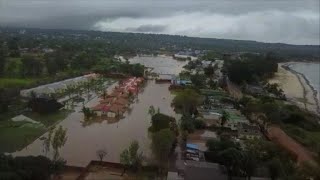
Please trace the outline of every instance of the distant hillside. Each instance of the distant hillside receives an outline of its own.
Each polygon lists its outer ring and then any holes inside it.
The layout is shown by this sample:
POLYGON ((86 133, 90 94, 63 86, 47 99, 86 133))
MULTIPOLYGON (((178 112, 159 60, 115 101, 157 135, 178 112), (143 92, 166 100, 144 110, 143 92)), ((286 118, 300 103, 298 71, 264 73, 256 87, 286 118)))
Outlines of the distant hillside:
MULTIPOLYGON (((202 38, 172 35, 153 34, 131 33, 109 32, 91 31, 67 30, 45 29, 27 29, 23 28, 27 31, 24 35, 32 35, 36 36, 45 34, 49 36, 56 37, 64 36, 66 38, 104 41, 119 46, 125 46, 130 47, 136 50, 149 51, 159 50, 160 48, 165 49, 170 51, 179 50, 187 48, 215 50, 221 52, 256 52, 263 53, 273 51, 286 58, 297 60, 319 60, 320 54, 320 45, 292 45, 280 43, 265 43, 253 41, 220 39, 210 38, 202 38)), ((2 33, 7 32, 15 33, 19 34, 21 28, 0 28, 2 33)))

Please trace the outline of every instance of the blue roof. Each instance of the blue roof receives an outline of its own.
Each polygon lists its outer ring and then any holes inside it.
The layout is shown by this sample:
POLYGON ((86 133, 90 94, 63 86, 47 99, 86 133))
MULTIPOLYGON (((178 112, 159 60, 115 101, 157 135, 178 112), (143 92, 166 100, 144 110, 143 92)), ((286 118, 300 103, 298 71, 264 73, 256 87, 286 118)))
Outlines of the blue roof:
POLYGON ((198 145, 189 143, 185 146, 190 149, 194 149, 198 150, 199 149, 198 145))

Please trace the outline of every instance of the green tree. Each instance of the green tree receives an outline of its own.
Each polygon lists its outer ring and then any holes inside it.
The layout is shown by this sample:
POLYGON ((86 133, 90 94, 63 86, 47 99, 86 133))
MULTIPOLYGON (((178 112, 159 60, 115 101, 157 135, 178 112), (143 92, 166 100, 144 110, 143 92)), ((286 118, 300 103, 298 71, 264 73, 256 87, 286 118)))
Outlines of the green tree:
POLYGON ((139 143, 136 141, 132 141, 128 149, 123 150, 121 154, 120 155, 120 162, 124 167, 124 169, 121 175, 122 176, 123 176, 127 169, 131 169, 136 170, 140 168, 142 164, 143 157, 143 153, 141 152, 139 152, 139 143))
POLYGON ((5 54, 4 49, 0 43, 0 76, 1 78, 4 74, 5 67, 6 63, 6 58, 5 54))
POLYGON ((44 66, 42 60, 37 57, 28 55, 27 56, 23 56, 21 60, 22 64, 22 75, 23 77, 34 76, 38 76, 42 74, 44 66))
POLYGON ((242 153, 242 158, 240 168, 244 173, 246 177, 250 180, 253 174, 254 173, 258 162, 257 161, 255 154, 249 151, 245 151, 243 152, 242 153))
POLYGON ((63 147, 67 139, 66 133, 67 129, 62 128, 61 124, 54 132, 53 138, 51 144, 52 147, 54 151, 54 155, 53 159, 56 160, 60 159, 59 158, 59 151, 61 147, 63 147))
POLYGON ((10 101, 10 100, 7 90, 6 90, 2 88, 0 88, 0 113, 7 112, 8 110, 9 105, 10 101))
POLYGON ((51 160, 46 157, 42 156, 36 156, 17 157, 7 156, 0 154, 0 165, 1 163, 0 172, 0 178, 4 180, 4 179, 9 180, 28 180, 26 179, 35 180, 42 180, 51 179, 51 175, 56 172, 55 164, 51 160))
POLYGON ((270 177, 272 180, 276 180, 277 178, 282 176, 283 175, 282 164, 280 160, 276 158, 274 158, 269 161, 268 160, 267 166, 269 171, 270 177))
POLYGON ((204 68, 205 75, 210 77, 213 76, 216 69, 216 65, 214 68, 214 65, 213 67, 211 63, 210 65, 204 68))
POLYGON ((164 114, 158 113, 154 115, 153 114, 151 121, 152 124, 150 128, 148 129, 152 132, 156 132, 161 130, 162 129, 170 128, 173 132, 175 132, 177 131, 175 118, 164 114))
POLYGON ((300 179, 308 179, 319 180, 320 178, 320 170, 319 165, 309 162, 305 162, 299 166, 298 169, 297 177, 300 179))
POLYGON ((228 175, 228 179, 232 180, 232 176, 238 174, 239 171, 241 167, 242 154, 240 150, 233 148, 229 148, 219 152, 219 154, 218 155, 221 161, 221 165, 222 164, 226 167, 228 175))
POLYGON ((227 111, 223 110, 222 112, 222 116, 220 118, 221 122, 221 126, 224 126, 226 122, 230 119, 230 115, 227 111))
POLYGON ((197 110, 196 111, 197 106, 201 104, 202 100, 202 98, 198 93, 191 89, 187 89, 180 92, 178 93, 173 100, 172 105, 176 108, 174 109, 183 113, 181 114, 187 114, 191 115, 195 113, 197 110))
POLYGON ((61 71, 61 67, 59 67, 59 65, 56 61, 56 59, 52 57, 47 57, 46 55, 45 59, 45 63, 47 71, 49 75, 55 75, 60 69, 61 71))
POLYGON ((154 156, 158 163, 159 167, 160 174, 163 175, 164 172, 166 172, 169 155, 172 149, 174 141, 175 141, 175 136, 173 132, 169 129, 163 129, 159 131, 152 134, 152 141, 151 148, 154 156))
POLYGON ((23 67, 21 65, 21 60, 19 59, 11 59, 6 61, 5 73, 7 76, 14 77, 19 77, 21 74, 21 70, 23 67))
POLYGON ((180 120, 180 127, 181 129, 190 133, 194 132, 195 128, 195 119, 193 118, 189 115, 183 115, 180 120))
POLYGON ((11 57, 19 57, 20 55, 19 47, 19 43, 20 39, 16 37, 12 37, 14 38, 10 38, 8 41, 8 45, 9 55, 11 57))
POLYGON ((197 74, 191 75, 190 79, 193 85, 197 87, 198 88, 200 88, 205 87, 206 83, 206 76, 203 74, 195 73, 197 74))
POLYGON ((221 138, 223 139, 218 140, 220 139, 211 139, 207 140, 206 145, 208 148, 208 150, 213 152, 217 153, 226 149, 232 148, 240 150, 238 149, 240 149, 240 145, 227 138, 221 138))

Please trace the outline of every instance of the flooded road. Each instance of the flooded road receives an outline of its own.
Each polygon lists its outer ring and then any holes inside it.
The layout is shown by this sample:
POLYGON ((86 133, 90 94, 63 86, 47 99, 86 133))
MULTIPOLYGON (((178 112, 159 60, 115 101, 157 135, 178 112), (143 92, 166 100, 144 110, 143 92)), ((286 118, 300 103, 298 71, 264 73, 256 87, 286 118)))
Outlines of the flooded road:
MULTIPOLYGON (((173 98, 168 89, 169 84, 157 84, 153 81, 148 81, 144 89, 138 96, 138 101, 130 105, 131 112, 126 112, 124 118, 117 122, 111 124, 106 121, 89 125, 84 127, 81 122, 84 118, 83 113, 80 112, 82 107, 81 105, 76 107, 75 112, 71 114, 59 124, 68 129, 67 130, 67 140, 65 146, 60 151, 60 155, 67 161, 67 165, 78 166, 84 167, 92 160, 98 160, 96 153, 97 150, 106 149, 108 154, 104 159, 104 161, 115 162, 119 162, 119 156, 122 151, 129 146, 133 140, 137 140, 147 160, 151 158, 150 145, 150 140, 148 132, 151 117, 148 114, 148 108, 152 105, 160 108, 160 112, 166 114, 177 117, 170 105, 173 98)), ((155 72, 168 73, 172 73, 177 74, 181 69, 185 62, 179 62, 167 57, 137 57, 132 59, 139 62, 140 61, 149 64, 149 67, 155 67, 155 72)), ((42 141, 38 139, 22 150, 13 154, 18 156, 33 155, 44 155, 42 141)), ((95 97, 85 105, 91 107, 98 104, 99 99, 95 97)), ((111 86, 108 90, 112 88, 111 86)))

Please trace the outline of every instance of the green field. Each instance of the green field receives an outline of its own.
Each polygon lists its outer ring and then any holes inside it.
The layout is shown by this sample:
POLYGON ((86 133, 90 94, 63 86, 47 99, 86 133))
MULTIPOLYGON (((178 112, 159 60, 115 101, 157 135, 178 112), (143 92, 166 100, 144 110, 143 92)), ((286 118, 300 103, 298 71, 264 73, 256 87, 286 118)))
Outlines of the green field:
POLYGON ((7 152, 12 152, 20 150, 32 142, 46 132, 49 127, 56 124, 66 118, 72 111, 62 110, 56 113, 46 115, 42 115, 33 113, 25 113, 24 115, 32 119, 41 123, 42 124, 35 124, 23 121, 21 122, 14 122, 10 120, 0 121, 0 153, 7 152))
POLYGON ((43 124, 47 127, 51 126, 64 119, 73 111, 67 110, 61 110, 55 113, 42 115, 37 113, 27 112, 29 113, 24 113, 24 115, 30 118, 43 124))
POLYGON ((15 78, 0 78, 0 88, 17 88, 22 87, 29 86, 36 82, 36 80, 35 79, 31 79, 15 78))
POLYGON ((0 153, 7 152, 13 152, 19 150, 20 150, 32 142, 46 131, 46 128, 43 126, 35 124, 23 122, 14 122, 7 121, 3 122, 0 122, 0 153))

